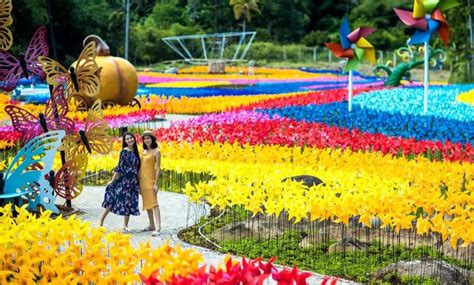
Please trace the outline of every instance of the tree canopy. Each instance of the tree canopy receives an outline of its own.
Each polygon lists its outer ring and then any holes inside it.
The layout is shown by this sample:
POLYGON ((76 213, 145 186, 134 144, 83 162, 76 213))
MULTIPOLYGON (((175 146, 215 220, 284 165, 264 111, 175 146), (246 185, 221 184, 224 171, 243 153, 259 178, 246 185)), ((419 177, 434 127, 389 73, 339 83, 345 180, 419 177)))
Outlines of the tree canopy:
MULTIPOLYGON (((325 42, 338 39, 338 29, 343 16, 347 14, 352 28, 369 25, 377 28, 377 32, 371 36, 370 41, 377 49, 390 50, 403 46, 413 31, 404 27, 392 10, 396 7, 410 9, 413 3, 409 1, 396 0, 392 1, 366 0, 322 0, 318 1, 306 0, 287 1, 283 0, 131 0, 130 41, 130 59, 136 63, 150 63, 176 58, 173 52, 161 41, 161 37, 187 34, 238 31, 242 30, 242 19, 236 21, 235 16, 248 17, 247 12, 251 12, 251 21, 247 21, 246 30, 257 30, 257 41, 270 41, 277 44, 300 43, 309 46, 323 46, 325 42)), ((17 52, 25 48, 36 28, 41 25, 47 25, 53 31, 58 60, 69 63, 82 51, 82 41, 88 34, 96 34, 107 40, 113 55, 124 56, 124 31, 125 13, 124 0, 63 0, 59 1, 47 0, 15 0, 13 12, 14 22, 12 26, 15 41, 13 51, 17 52), (48 17, 48 6, 51 13, 48 17)), ((471 53, 468 38, 467 14, 467 0, 460 0, 461 5, 447 12, 447 18, 450 25, 452 36, 449 49, 465 57, 471 53)), ((439 46, 441 42, 437 39, 431 43, 439 46)))

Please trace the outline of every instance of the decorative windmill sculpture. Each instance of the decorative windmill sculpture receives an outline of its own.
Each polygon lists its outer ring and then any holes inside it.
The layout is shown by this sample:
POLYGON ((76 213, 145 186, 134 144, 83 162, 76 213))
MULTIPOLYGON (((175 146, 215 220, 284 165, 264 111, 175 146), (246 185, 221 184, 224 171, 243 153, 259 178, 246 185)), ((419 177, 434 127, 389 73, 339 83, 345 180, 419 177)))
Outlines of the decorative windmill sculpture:
POLYGON ((373 33, 376 29, 369 27, 360 27, 351 32, 351 31, 347 17, 344 17, 339 32, 340 40, 340 44, 334 43, 325 43, 326 47, 337 57, 347 59, 347 62, 343 70, 345 72, 349 71, 348 102, 348 108, 349 112, 352 110, 353 72, 362 60, 365 59, 372 63, 375 63, 375 49, 366 39, 369 35, 373 33))
POLYGON ((429 69, 429 42, 432 35, 436 32, 438 33, 442 41, 447 45, 449 41, 449 29, 448 24, 442 11, 459 5, 458 0, 414 0, 414 4, 412 12, 395 8, 394 10, 397 15, 404 24, 411 28, 416 28, 415 32, 408 42, 409 45, 424 44, 424 112, 426 115, 428 104, 429 69))

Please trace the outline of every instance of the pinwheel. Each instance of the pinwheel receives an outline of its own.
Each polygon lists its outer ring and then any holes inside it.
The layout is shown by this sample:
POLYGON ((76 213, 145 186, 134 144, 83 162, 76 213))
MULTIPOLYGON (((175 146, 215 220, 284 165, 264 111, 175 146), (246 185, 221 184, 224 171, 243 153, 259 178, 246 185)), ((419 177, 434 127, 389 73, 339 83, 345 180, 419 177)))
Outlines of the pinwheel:
POLYGON ((332 43, 325 43, 326 46, 336 57, 348 59, 343 71, 345 72, 349 71, 349 85, 348 89, 349 93, 348 100, 348 110, 351 111, 352 107, 352 82, 353 75, 352 71, 356 68, 363 59, 365 59, 372 63, 375 63, 375 52, 374 47, 365 39, 376 30, 370 27, 360 27, 351 32, 351 31, 347 17, 344 17, 339 31, 340 40, 340 44, 332 43))
POLYGON ((412 12, 400 9, 394 8, 394 10, 397 15, 404 24, 411 28, 415 28, 416 30, 413 36, 409 39, 408 44, 413 45, 424 43, 424 62, 424 113, 426 114, 427 110, 428 98, 429 72, 429 42, 433 33, 438 32, 439 35, 442 41, 447 45, 449 41, 449 29, 447 21, 442 11, 459 5, 458 0, 414 0, 414 6, 412 12))

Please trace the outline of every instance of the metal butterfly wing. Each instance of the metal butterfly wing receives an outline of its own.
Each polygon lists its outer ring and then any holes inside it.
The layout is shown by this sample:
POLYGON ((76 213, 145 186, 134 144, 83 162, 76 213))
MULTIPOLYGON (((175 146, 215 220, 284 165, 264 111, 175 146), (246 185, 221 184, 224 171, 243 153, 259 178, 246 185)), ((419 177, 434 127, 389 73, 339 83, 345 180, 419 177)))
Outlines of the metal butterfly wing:
POLYGON ((35 137, 43 132, 42 127, 40 121, 36 116, 24 109, 20 107, 13 105, 7 105, 4 109, 10 117, 12 121, 12 124, 15 130, 23 134, 20 140, 20 144, 24 145, 30 141, 35 137))
POLYGON ((81 154, 92 153, 92 151, 102 154, 106 154, 110 152, 112 148, 112 142, 111 137, 107 134, 106 130, 108 126, 107 122, 103 118, 103 112, 101 106, 101 100, 97 99, 89 111, 84 124, 84 130, 82 130, 77 134, 72 134, 65 137, 62 144, 61 149, 66 152, 66 158, 69 160, 81 154))
POLYGON ((69 110, 68 104, 64 94, 64 85, 59 85, 54 88, 45 108, 45 116, 47 125, 49 130, 65 130, 67 134, 72 134, 75 130, 75 124, 71 119, 66 116, 69 110))
POLYGON ((42 69, 41 64, 38 60, 38 56, 47 56, 49 53, 49 47, 47 41, 47 31, 46 27, 42 26, 43 27, 38 28, 30 41, 24 57, 27 69, 29 73, 35 74, 44 80, 46 77, 46 75, 42 69))
POLYGON ((87 163, 87 158, 85 154, 81 154, 66 162, 55 174, 53 188, 57 195, 67 200, 71 200, 79 196, 83 189, 83 186, 80 180, 84 177, 86 169, 87 163))
POLYGON ((79 57, 76 63, 75 68, 79 89, 81 93, 89 97, 93 97, 97 95, 100 91, 101 85, 99 76, 100 70, 96 62, 96 43, 92 41, 87 43, 79 57))
POLYGON ((0 3, 0 50, 1 50, 5 51, 10 49, 13 43, 13 37, 11 32, 9 28, 8 28, 13 22, 11 15, 12 9, 12 1, 10 0, 1 0, 0 3))
POLYGON ((9 52, 0 50, 0 89, 6 92, 12 91, 17 85, 19 79, 23 76, 28 78, 30 74, 35 74, 44 80, 45 75, 38 60, 38 56, 46 56, 49 52, 49 48, 47 42, 47 31, 46 27, 39 27, 30 41, 24 56, 20 60, 15 57, 9 52))
POLYGON ((24 145, 33 138, 46 131, 57 130, 64 130, 69 134, 73 133, 75 130, 74 122, 66 116, 68 109, 67 103, 64 97, 64 86, 58 86, 53 91, 52 95, 46 104, 44 116, 40 114, 39 118, 23 108, 13 105, 6 105, 5 110, 12 120, 12 124, 15 130, 23 134, 20 141, 21 145, 24 145))
POLYGON ((38 57, 43 70, 46 74, 46 79, 48 84, 55 86, 62 84, 66 84, 66 92, 68 100, 74 95, 79 94, 83 94, 90 97, 96 96, 100 90, 99 68, 95 60, 96 56, 96 45, 94 41, 90 41, 84 48, 74 66, 70 67, 71 73, 64 66, 50 58, 43 56, 38 57))
POLYGON ((4 194, 9 194, 13 196, 17 196, 26 195, 29 200, 28 208, 32 210, 36 210, 38 205, 42 205, 46 209, 50 210, 55 213, 59 212, 54 203, 55 199, 53 190, 44 176, 51 170, 56 152, 61 143, 61 141, 65 135, 65 131, 53 131, 41 135, 33 139, 24 146, 17 154, 6 171, 4 177, 4 194))

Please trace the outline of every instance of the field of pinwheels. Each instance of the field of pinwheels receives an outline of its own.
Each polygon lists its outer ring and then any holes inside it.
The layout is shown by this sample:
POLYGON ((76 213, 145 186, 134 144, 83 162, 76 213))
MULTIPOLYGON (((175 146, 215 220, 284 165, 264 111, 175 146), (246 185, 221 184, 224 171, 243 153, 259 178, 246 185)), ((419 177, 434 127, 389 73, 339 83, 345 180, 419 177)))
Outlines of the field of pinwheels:
MULTIPOLYGON (((139 74, 141 89, 147 91, 139 98, 142 108, 116 107, 104 109, 104 116, 115 138, 112 151, 108 155, 90 154, 85 183, 103 184, 115 166, 120 148, 117 128, 126 127, 138 133, 152 126, 159 141, 162 155, 162 177, 160 183, 163 190, 185 193, 192 201, 209 204, 214 210, 212 216, 180 234, 186 241, 251 258, 279 256, 278 262, 326 274, 364 282, 377 278, 380 270, 398 261, 430 259, 448 261, 467 277, 473 265, 474 205, 472 195, 474 184, 474 107, 471 96, 474 85, 435 85, 430 87, 430 103, 427 114, 423 112, 422 89, 416 82, 397 88, 385 88, 380 80, 362 75, 355 77, 353 107, 350 113, 347 109, 346 75, 325 71, 257 69, 256 76, 245 75, 246 70, 233 70, 226 76, 201 74, 198 67, 174 75, 147 72, 139 74), (188 120, 172 123, 169 128, 157 128, 156 120, 165 118, 167 114, 198 114, 188 120), (199 227, 207 241, 197 234, 199 227)), ((21 135, 8 124, 3 122, 0 145, 7 162, 21 135)), ((46 105, 11 100, 6 96, 1 96, 2 102, 22 106, 34 114, 42 112, 46 105)), ((71 108, 68 116, 80 128, 88 114, 71 108)), ((167 272, 167 279, 174 273, 187 274, 179 268, 167 272)), ((152 269, 144 268, 144 276, 151 276, 152 269)), ((191 254, 186 256, 197 262, 198 258, 191 254)), ((2 122, 8 121, 2 113, 2 122)), ((198 267, 189 267, 190 273, 198 267)))

